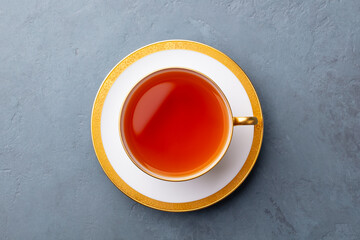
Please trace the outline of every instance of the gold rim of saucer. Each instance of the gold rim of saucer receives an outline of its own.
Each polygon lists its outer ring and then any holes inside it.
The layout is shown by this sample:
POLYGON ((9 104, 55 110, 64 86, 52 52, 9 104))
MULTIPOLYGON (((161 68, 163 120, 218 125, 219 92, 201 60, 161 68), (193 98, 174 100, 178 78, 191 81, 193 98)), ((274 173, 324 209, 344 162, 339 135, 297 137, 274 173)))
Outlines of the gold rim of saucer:
POLYGON ((231 59, 228 56, 216 49, 204 44, 192 41, 184 40, 168 40, 151 44, 143 47, 133 52, 120 61, 111 71, 106 77, 99 89, 93 105, 91 121, 91 131, 93 146, 99 162, 107 176, 113 183, 117 187, 126 195, 137 202, 149 207, 160 210, 172 212, 180 212, 191 211, 201 209, 211 205, 221 200, 233 192, 246 178, 252 169, 255 163, 260 151, 263 135, 263 118, 260 103, 254 88, 246 75, 240 67, 231 59), (238 78, 245 90, 250 100, 254 116, 258 118, 258 124, 254 126, 254 135, 252 145, 248 156, 243 166, 236 176, 227 185, 217 192, 209 196, 202 199, 190 202, 178 203, 172 203, 155 200, 140 193, 132 188, 116 173, 108 159, 105 152, 101 137, 101 119, 102 109, 107 95, 111 87, 121 73, 130 65, 140 59, 150 54, 161 51, 179 49, 195 51, 210 56, 223 64, 238 78))

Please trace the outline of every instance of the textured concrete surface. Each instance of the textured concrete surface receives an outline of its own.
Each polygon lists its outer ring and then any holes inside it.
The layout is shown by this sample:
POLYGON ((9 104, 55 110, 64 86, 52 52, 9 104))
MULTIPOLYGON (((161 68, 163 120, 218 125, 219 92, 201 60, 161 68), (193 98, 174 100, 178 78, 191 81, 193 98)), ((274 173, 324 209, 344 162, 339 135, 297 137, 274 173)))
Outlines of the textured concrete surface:
POLYGON ((360 6, 358 0, 297 1, 111 1, 52 1, 44 0, 24 1, 1 1, 0 9, 0 239, 233 239, 360 239, 360 6), (165 213, 139 205, 121 193, 108 179, 98 163, 92 147, 90 132, 90 117, 93 100, 104 77, 119 60, 137 48, 155 41, 175 38, 195 40, 214 46, 232 57, 247 73, 259 94, 265 116, 265 131, 263 147, 255 168, 244 184, 226 200, 204 210, 188 213, 165 213))

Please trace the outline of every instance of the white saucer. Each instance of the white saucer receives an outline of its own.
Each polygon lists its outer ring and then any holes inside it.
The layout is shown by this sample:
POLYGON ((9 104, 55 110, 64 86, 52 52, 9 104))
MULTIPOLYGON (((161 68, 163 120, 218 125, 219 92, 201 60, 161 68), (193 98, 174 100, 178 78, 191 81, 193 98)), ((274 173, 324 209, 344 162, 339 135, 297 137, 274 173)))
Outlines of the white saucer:
POLYGON ((236 63, 224 54, 215 49, 200 43, 182 40, 170 40, 151 44, 133 52, 116 65, 105 79, 99 90, 94 103, 91 124, 93 144, 99 161, 105 172, 114 184, 129 197, 142 204, 156 209, 168 211, 190 211, 206 207, 224 198, 240 185, 252 169, 260 150, 263 133, 263 122, 260 104, 255 91, 248 78, 236 63), (129 91, 144 77, 157 70, 171 67, 181 67, 195 70, 209 77, 222 89, 228 100, 234 116, 256 116, 260 122, 255 126, 235 126, 232 141, 228 150, 223 159, 209 172, 195 179, 183 182, 168 182, 151 177, 136 167, 128 157, 122 146, 119 133, 119 118, 122 105, 129 91))

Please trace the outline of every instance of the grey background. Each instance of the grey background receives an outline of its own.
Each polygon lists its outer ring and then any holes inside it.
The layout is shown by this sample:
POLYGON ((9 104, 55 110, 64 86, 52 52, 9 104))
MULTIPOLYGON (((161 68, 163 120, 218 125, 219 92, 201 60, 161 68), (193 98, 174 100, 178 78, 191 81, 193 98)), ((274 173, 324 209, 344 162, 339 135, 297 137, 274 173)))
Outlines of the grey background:
POLYGON ((323 239, 360 239, 360 4, 358 0, 338 1, 154 1, 52 1, 44 0, 24 1, 1 1, 0 9, 0 239, 323 239), (203 210, 187 213, 167 213, 148 208, 134 202, 119 191, 108 179, 99 165, 92 147, 90 131, 90 117, 93 100, 104 77, 118 61, 132 51, 151 42, 175 38, 199 41, 219 49, 235 60, 249 76, 258 93, 264 113, 265 127, 263 146, 255 168, 242 186, 222 202, 203 210))

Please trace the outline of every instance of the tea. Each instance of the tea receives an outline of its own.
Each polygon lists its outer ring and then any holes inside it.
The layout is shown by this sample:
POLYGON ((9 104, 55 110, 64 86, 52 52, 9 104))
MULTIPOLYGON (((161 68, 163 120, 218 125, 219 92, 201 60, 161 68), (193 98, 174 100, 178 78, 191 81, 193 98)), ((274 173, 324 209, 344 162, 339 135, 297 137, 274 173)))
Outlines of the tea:
POLYGON ((146 77, 138 83, 130 93, 124 104, 121 116, 121 134, 125 147, 132 159, 140 168, 147 169, 152 175, 157 177, 161 176, 174 178, 194 175, 205 169, 221 156, 230 134, 230 116, 226 102, 217 88, 211 81, 204 76, 191 70, 176 68, 171 68, 158 71, 146 77))

